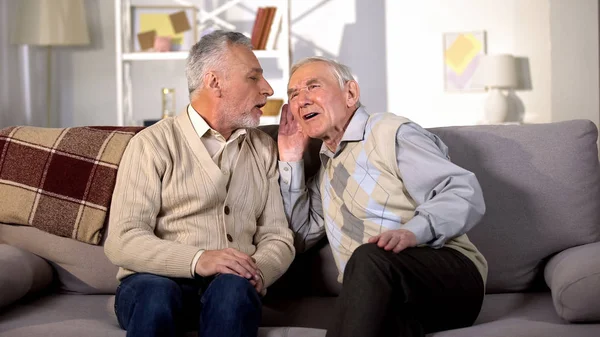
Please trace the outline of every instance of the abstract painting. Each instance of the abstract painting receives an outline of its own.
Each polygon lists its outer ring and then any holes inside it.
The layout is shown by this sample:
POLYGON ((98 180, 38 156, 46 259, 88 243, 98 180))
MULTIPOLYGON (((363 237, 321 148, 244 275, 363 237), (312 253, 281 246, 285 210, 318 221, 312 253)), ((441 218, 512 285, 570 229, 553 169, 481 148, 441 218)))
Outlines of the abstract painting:
POLYGON ((483 91, 484 87, 482 83, 475 83, 474 76, 481 61, 486 52, 486 36, 485 31, 477 31, 473 32, 451 33, 445 33, 443 37, 444 47, 444 85, 446 91, 483 91))
POLYGON ((196 41, 196 8, 183 6, 132 6, 132 23, 133 51, 153 51, 158 42, 169 41, 170 45, 170 51, 188 51, 196 41))

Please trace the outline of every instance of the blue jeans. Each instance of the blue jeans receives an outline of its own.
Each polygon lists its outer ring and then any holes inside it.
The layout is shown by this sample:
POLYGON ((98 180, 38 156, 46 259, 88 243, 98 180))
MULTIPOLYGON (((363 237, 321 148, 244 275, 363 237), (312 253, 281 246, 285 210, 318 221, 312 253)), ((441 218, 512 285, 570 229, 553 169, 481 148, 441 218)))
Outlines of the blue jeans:
POLYGON ((115 312, 120 326, 127 331, 127 336, 182 336, 186 331, 197 330, 199 337, 256 337, 261 318, 262 305, 259 295, 249 281, 236 275, 222 274, 213 278, 187 279, 168 278, 152 274, 138 273, 124 278, 116 291, 115 304, 115 312))

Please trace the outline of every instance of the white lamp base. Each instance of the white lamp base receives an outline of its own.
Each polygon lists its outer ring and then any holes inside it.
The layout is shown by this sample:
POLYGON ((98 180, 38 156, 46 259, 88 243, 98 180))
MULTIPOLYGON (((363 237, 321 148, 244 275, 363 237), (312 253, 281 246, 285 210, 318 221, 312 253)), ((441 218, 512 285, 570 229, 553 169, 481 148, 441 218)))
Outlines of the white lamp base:
POLYGON ((491 88, 488 96, 485 102, 484 109, 486 122, 492 124, 505 122, 508 112, 508 101, 505 95, 497 88, 491 88))

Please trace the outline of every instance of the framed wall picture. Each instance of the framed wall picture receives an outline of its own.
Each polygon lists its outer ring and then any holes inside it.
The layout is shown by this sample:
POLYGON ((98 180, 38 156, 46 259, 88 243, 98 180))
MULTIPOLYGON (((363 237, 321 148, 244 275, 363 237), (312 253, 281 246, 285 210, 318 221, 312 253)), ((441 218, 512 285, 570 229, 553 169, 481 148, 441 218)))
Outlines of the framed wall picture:
POLYGON ((167 51, 188 51, 197 41, 197 22, 196 17, 197 9, 192 6, 131 6, 132 22, 132 52, 167 51))
POLYGON ((443 39, 444 65, 444 86, 446 91, 457 92, 482 91, 486 90, 482 83, 478 83, 475 79, 475 75, 484 55, 486 54, 486 35, 485 31, 475 31, 471 32, 443 33, 443 39))

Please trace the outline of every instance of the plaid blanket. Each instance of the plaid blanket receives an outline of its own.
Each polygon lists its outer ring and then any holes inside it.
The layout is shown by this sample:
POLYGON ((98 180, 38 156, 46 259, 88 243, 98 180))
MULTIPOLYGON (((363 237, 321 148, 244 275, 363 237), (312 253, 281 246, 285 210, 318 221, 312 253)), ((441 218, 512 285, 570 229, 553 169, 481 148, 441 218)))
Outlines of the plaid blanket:
POLYGON ((143 128, 136 127, 79 127, 58 129, 18 126, 0 130, 0 222, 12 224, 28 225, 53 234, 74 239, 91 244, 100 244, 115 183, 117 170, 123 152, 132 136, 143 128))

